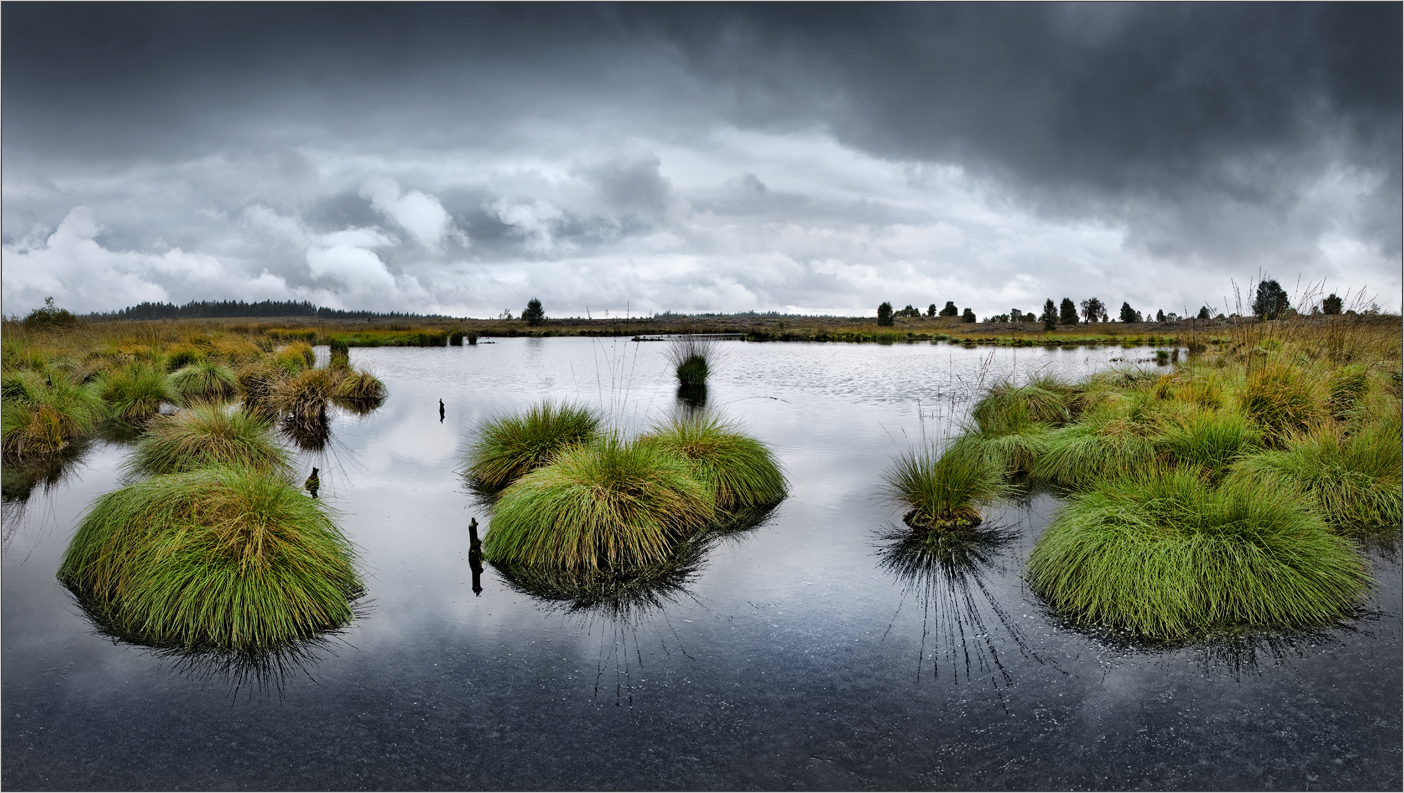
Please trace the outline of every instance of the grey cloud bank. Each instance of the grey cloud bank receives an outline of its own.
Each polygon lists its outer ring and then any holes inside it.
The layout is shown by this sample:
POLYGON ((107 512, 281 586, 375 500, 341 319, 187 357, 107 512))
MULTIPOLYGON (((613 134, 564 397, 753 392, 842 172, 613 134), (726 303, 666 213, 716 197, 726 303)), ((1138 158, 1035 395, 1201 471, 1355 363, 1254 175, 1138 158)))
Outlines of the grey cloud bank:
POLYGON ((538 295, 551 313, 767 310, 869 314, 879 301, 972 305, 979 314, 1038 309, 1045 298, 1096 296, 1150 311, 1222 306, 1230 285, 1259 273, 1376 293, 1383 307, 1400 307, 1400 5, 1361 5, 806 5, 68 4, 8 4, 3 17, 3 272, 5 311, 23 313, 50 295, 76 311, 107 310, 146 300, 307 299, 328 306, 491 316, 538 295))

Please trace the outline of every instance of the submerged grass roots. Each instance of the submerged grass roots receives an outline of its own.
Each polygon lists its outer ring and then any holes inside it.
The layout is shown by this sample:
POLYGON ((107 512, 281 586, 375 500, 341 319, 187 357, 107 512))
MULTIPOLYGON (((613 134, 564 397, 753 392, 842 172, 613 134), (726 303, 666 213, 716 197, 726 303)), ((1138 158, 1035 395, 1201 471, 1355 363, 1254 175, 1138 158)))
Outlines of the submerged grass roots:
POLYGON ((694 478, 687 462, 655 445, 625 442, 612 436, 590 444, 576 444, 559 453, 554 462, 525 475, 501 494, 483 548, 485 559, 497 563, 516 563, 573 569, 649 565, 664 562, 676 542, 708 524, 716 514, 710 489, 694 478))
POLYGON ((572 444, 589 442, 597 435, 601 421, 599 414, 588 408, 567 404, 558 405, 549 401, 531 407, 524 415, 504 416, 492 419, 483 426, 468 453, 466 471, 469 477, 489 488, 502 488, 534 469, 549 463, 559 451, 572 444))
POLYGON ((904 518, 913 527, 939 529, 974 527, 981 522, 980 506, 1007 496, 1011 490, 1002 477, 1004 472, 995 457, 967 444, 956 443, 939 456, 934 449, 909 450, 901 455, 885 473, 885 494, 888 500, 909 509, 904 518))
POLYGON ((353 549, 316 502, 285 481, 246 469, 212 468, 181 474, 155 477, 109 493, 96 501, 70 545, 57 576, 107 628, 134 641, 159 647, 206 648, 247 652, 274 648, 344 624, 352 618, 350 602, 364 590, 353 566, 353 549))
POLYGON ((1315 512, 1301 504, 1294 492, 1252 481, 1231 479, 1219 488, 1206 487, 1193 469, 1156 469, 1109 480, 1076 497, 1057 516, 1032 552, 1027 572, 1033 586, 1054 608, 1076 623, 1121 628, 1153 640, 1183 640, 1213 632, 1245 628, 1305 628, 1327 624, 1350 614, 1367 591, 1370 579, 1352 543, 1333 534, 1315 512))
POLYGON ((773 504, 783 499, 787 491, 787 483, 772 452, 759 442, 737 432, 735 427, 713 415, 702 414, 675 418, 652 429, 640 442, 655 445, 686 460, 697 478, 711 488, 718 508, 724 510, 773 504))
POLYGON ((288 452, 273 438, 271 418, 240 410, 228 411, 217 405, 199 405, 153 421, 146 434, 136 446, 128 467, 131 472, 146 475, 179 473, 219 465, 241 465, 281 477, 289 472, 288 452))

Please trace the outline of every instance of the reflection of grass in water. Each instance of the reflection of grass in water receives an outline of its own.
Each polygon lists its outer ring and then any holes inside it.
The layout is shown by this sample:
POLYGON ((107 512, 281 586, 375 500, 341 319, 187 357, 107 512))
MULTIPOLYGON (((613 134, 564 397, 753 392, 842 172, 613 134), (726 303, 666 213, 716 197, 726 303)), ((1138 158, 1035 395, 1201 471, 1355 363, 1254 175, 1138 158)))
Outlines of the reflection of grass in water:
POLYGON ((979 531, 915 531, 905 528, 893 528, 884 536, 878 564, 904 583, 904 599, 912 595, 923 607, 923 629, 918 661, 918 680, 927 655, 928 638, 939 644, 931 653, 933 675, 940 677, 942 659, 952 666, 954 678, 959 681, 962 668, 968 682, 976 672, 988 674, 993 685, 1010 684, 1014 681, 1000 660, 998 646, 984 617, 985 609, 991 612, 1013 640, 1022 655, 1031 655, 1017 626, 987 587, 983 576, 994 565, 1002 549, 1018 537, 1014 531, 999 529, 979 531))
POLYGON ((326 414, 307 417, 291 416, 284 418, 279 427, 283 435, 304 451, 315 452, 323 451, 331 441, 330 422, 326 414))
MULTIPOLYGON (((232 697, 237 697, 240 691, 247 691, 251 697, 256 693, 266 695, 274 693, 281 701, 289 681, 300 674, 312 679, 310 671, 328 655, 333 655, 337 644, 344 644, 344 628, 333 628, 301 640, 280 645, 261 652, 232 652, 209 649, 188 649, 176 647, 155 647, 144 644, 141 638, 123 632, 119 627, 105 621, 79 599, 79 604, 84 616, 99 635, 139 647, 164 663, 173 673, 187 678, 201 685, 220 685, 228 689, 232 697)), ((365 617, 365 603, 352 604, 355 618, 365 617)))
POLYGON ((65 446, 60 452, 22 463, 7 463, 0 467, 0 488, 3 492, 3 504, 0 508, 0 548, 7 548, 17 532, 24 523, 25 516, 36 489, 47 496, 72 476, 81 466, 82 459, 92 447, 91 439, 81 438, 65 446))
POLYGON ((677 545, 673 553, 660 562, 648 565, 597 569, 554 567, 506 562, 491 562, 512 589, 560 608, 570 614, 601 616, 618 621, 631 622, 682 597, 686 586, 700 570, 705 552, 711 543, 710 538, 699 536, 677 545))
MULTIPOLYGON (((607 668, 613 661, 617 704, 632 703, 631 667, 641 668, 644 664, 638 630, 655 618, 661 618, 674 639, 679 640, 679 651, 686 655, 675 630, 667 620, 665 607, 689 596, 688 586, 701 571, 707 550, 715 540, 715 535, 701 534, 679 544, 664 561, 650 565, 616 569, 569 569, 497 562, 492 563, 509 587, 543 603, 548 610, 557 611, 578 621, 583 629, 591 633, 597 624, 601 627, 600 647, 594 691, 598 697, 607 668)), ((660 631, 659 645, 665 655, 672 655, 660 631)))

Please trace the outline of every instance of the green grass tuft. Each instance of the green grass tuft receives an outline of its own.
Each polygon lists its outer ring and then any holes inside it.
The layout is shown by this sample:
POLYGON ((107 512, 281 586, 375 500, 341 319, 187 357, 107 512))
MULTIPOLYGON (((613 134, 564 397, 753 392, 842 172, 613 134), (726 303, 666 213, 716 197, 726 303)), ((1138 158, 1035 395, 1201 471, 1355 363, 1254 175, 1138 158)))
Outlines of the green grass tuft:
POLYGON ((710 363, 716 356, 717 341, 712 338, 687 335, 675 336, 670 339, 667 355, 674 368, 680 384, 693 386, 705 384, 710 371, 710 363))
POLYGON ((688 462, 695 477, 712 489, 717 509, 725 510, 773 504, 783 500, 787 491, 787 483, 772 452, 759 442, 739 433, 734 425, 723 421, 717 416, 703 413, 677 417, 653 427, 650 433, 638 439, 640 443, 655 444, 688 462))
POLYGON ((260 470, 274 476, 287 476, 290 470, 287 451, 271 436, 272 423, 270 418, 241 410, 229 411, 220 406, 205 404, 182 410, 174 415, 153 420, 146 434, 137 444, 127 466, 130 474, 159 475, 185 472, 220 465, 238 465, 260 470))
POLYGON ((76 440, 93 432, 107 414, 107 408, 94 388, 78 385, 59 371, 12 370, 0 377, 0 392, 3 396, 3 406, 0 410, 0 444, 4 457, 10 460, 34 459, 59 452, 76 440))
POLYGON ((136 363, 107 371, 96 379, 97 389, 114 417, 132 424, 141 424, 157 414, 162 403, 174 404, 180 401, 180 396, 170 382, 167 375, 160 367, 145 363, 136 363))
POLYGON ((1042 424, 1051 427, 1060 426, 1068 421, 1069 413, 1064 404, 1064 398, 1056 381, 1043 380, 1016 387, 1008 382, 996 384, 974 407, 971 414, 981 432, 994 435, 1025 431, 1033 424, 1042 424))
POLYGON ((903 518, 914 527, 934 529, 969 528, 981 523, 981 506, 1008 496, 1010 491, 996 458, 977 446, 957 442, 939 456, 934 449, 911 449, 903 453, 884 474, 885 486, 886 499, 909 510, 903 518))
POLYGON ((1193 469, 1153 469, 1099 482, 1060 511, 1034 549, 1027 568, 1030 582, 1054 609, 1075 623, 1123 629, 1152 640, 1174 641, 1243 628, 1306 628, 1324 625, 1349 615, 1366 594, 1370 580, 1353 544, 1333 534, 1315 512, 1301 504, 1294 492, 1245 479, 1229 479, 1219 488, 1206 487, 1193 469))
POLYGON ((347 400, 361 402, 381 402, 387 397, 388 392, 383 382, 366 371, 343 370, 343 374, 335 382, 332 395, 336 400, 347 400))
POLYGON ((229 367, 210 360, 199 360, 180 369, 170 375, 171 386, 187 403, 206 400, 221 401, 234 397, 238 392, 238 379, 229 367))
POLYGON ((1032 478, 1076 489, 1088 487, 1093 483, 1118 474, 1135 470, 1154 461, 1156 452, 1152 435, 1155 429, 1136 419, 1135 412, 1126 406, 1133 400, 1123 399, 1112 408, 1104 407, 1094 411, 1078 423, 1052 431, 1046 437, 1043 452, 1034 465, 1031 474, 1032 478))
POLYGON ((1318 425, 1309 432, 1295 434, 1288 439, 1284 450, 1266 452, 1243 459, 1235 468, 1235 474, 1262 479, 1276 487, 1303 492, 1317 505, 1321 514, 1344 533, 1361 533, 1382 529, 1397 531, 1404 519, 1404 461, 1401 456, 1399 427, 1387 421, 1370 425, 1346 438, 1335 426, 1318 425))
POLYGON ((1218 480, 1236 460, 1259 449, 1262 441, 1262 435, 1255 425, 1241 414, 1233 412, 1198 411, 1178 420, 1165 422, 1162 434, 1157 441, 1167 459, 1174 463, 1199 467, 1209 478, 1218 480))
POLYGON ((245 469, 213 468, 149 479, 114 491, 98 499, 80 526, 64 558, 58 577, 99 621, 115 633, 152 646, 249 652, 274 648, 347 623, 353 617, 350 602, 364 590, 353 566, 353 549, 316 502, 284 480, 245 469))
POLYGON ((688 463, 653 444, 628 444, 612 435, 588 444, 573 444, 559 453, 551 464, 527 474, 507 488, 495 505, 493 520, 483 545, 484 559, 496 563, 512 563, 572 569, 616 568, 664 563, 678 541, 692 535, 715 518, 715 504, 708 488, 692 476, 688 463))
POLYGON ((1267 442, 1280 445, 1290 433, 1305 431, 1311 423, 1320 417, 1320 408, 1311 373, 1289 365, 1274 363, 1263 365, 1249 375, 1240 398, 1241 409, 1262 428, 1267 442))
POLYGON ((589 442, 596 437, 602 419, 596 411, 580 406, 547 401, 530 408, 524 415, 502 416, 491 419, 481 429, 467 456, 466 471, 468 476, 487 488, 502 488, 534 469, 549 463, 560 450, 572 444, 589 442))

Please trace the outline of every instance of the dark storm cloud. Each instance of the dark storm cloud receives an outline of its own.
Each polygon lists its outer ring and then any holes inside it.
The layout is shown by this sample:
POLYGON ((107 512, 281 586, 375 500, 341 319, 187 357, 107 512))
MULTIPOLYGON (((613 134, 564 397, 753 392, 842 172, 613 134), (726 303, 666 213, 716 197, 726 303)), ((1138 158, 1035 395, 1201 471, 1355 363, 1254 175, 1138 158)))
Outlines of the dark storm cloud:
POLYGON ((1372 249, 1370 261, 1399 259, 1401 10, 1399 4, 881 4, 605 5, 361 4, 52 4, 7 4, 2 18, 6 253, 34 248, 80 205, 93 209, 68 225, 60 243, 167 256, 146 271, 204 274, 169 294, 191 295, 212 283, 204 265, 170 263, 168 249, 210 253, 269 289, 313 287, 345 268, 347 290, 390 284, 464 297, 518 277, 483 269, 498 261, 578 261, 670 251, 737 257, 750 265, 678 270, 671 285, 697 284, 697 305, 747 297, 820 308, 847 294, 864 304, 893 282, 953 289, 947 276, 909 269, 924 255, 979 266, 989 280, 1028 276, 986 257, 996 222, 967 203, 1037 215, 1066 253, 1000 253, 1041 264, 1032 294, 1102 273, 1110 253, 1213 273, 1229 264, 1293 261, 1331 275, 1322 250, 1372 249), (716 137, 722 126, 758 136, 768 151, 716 137), (884 162, 918 175, 876 188, 884 162), (1098 239, 1087 254, 1058 225, 1098 239), (927 168, 958 167, 959 175, 927 179, 927 168), (1084 230, 1088 223, 1118 229, 1115 239, 1084 230))

